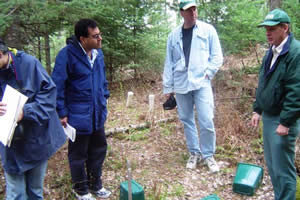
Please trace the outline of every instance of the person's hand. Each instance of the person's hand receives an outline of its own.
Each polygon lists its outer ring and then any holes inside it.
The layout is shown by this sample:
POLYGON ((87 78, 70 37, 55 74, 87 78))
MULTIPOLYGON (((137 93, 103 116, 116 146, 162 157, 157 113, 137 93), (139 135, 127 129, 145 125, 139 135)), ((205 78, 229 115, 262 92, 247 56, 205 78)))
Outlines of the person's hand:
POLYGON ((17 122, 21 121, 23 119, 24 115, 23 109, 21 109, 21 110, 18 117, 17 122))
POLYGON ((0 116, 3 116, 6 112, 6 108, 7 104, 2 102, 0 102, 0 116))
POLYGON ((174 95, 174 93, 169 93, 164 95, 166 100, 170 98, 171 95, 174 95))
POLYGON ((251 120, 251 126, 256 127, 258 126, 260 119, 261 116, 257 113, 254 113, 251 120))
POLYGON ((63 127, 66 127, 67 126, 68 118, 66 117, 64 117, 60 119, 60 121, 63 127))
POLYGON ((289 128, 284 126, 280 124, 279 124, 276 130, 277 134, 281 136, 288 135, 289 129, 289 128))

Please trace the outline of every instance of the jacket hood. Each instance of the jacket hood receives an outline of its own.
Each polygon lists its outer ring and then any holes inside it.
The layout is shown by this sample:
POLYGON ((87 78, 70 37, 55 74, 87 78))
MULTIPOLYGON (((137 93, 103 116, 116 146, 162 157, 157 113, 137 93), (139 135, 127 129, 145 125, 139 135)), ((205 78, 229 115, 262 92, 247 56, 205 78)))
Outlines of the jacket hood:
POLYGON ((69 45, 71 44, 72 45, 76 47, 77 48, 81 49, 80 44, 79 46, 79 41, 77 39, 75 35, 73 35, 69 37, 66 39, 66 44, 69 45))
POLYGON ((73 44, 78 43, 78 41, 75 35, 73 35, 69 37, 66 39, 66 44, 68 45, 69 44, 73 44))
POLYGON ((79 53, 81 56, 85 54, 85 53, 80 45, 78 40, 77 39, 75 35, 73 35, 71 36, 70 37, 66 39, 66 42, 67 46, 71 46, 70 45, 74 47, 74 49, 72 48, 70 48, 71 51, 75 53, 76 52, 81 52, 79 53), (75 50, 76 49, 78 50, 75 50))

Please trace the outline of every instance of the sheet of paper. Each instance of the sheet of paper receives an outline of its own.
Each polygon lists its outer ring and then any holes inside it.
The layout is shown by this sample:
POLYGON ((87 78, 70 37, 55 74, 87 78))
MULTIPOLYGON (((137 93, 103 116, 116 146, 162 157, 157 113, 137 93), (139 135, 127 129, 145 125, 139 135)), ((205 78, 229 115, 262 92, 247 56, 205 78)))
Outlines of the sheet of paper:
POLYGON ((7 109, 6 113, 2 116, 0 116, 0 125, 1 129, 0 140, 5 146, 10 146, 11 141, 13 137, 14 130, 17 125, 17 119, 21 110, 22 110, 24 105, 26 102, 28 98, 24 95, 15 89, 8 85, 7 85, 5 89, 4 94, 2 100, 2 102, 6 103, 7 105, 6 107, 7 109))
POLYGON ((67 126, 65 127, 63 127, 65 133, 69 139, 73 142, 75 141, 76 135, 76 129, 67 123, 67 126))

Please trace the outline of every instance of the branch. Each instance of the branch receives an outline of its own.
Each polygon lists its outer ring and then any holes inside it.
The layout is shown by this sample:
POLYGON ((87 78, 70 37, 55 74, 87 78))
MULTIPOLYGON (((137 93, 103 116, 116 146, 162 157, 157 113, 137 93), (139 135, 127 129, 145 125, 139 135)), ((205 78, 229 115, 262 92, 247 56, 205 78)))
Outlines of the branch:
POLYGON ((5 17, 7 17, 14 13, 20 6, 21 5, 18 6, 9 12, 5 17))
POLYGON ((229 97, 219 98, 215 98, 216 101, 228 100, 239 99, 250 98, 254 98, 255 100, 255 97, 253 96, 245 96, 241 97, 229 97))
MULTIPOLYGON (((108 136, 112 134, 119 133, 123 133, 127 132, 131 129, 135 129, 150 128, 151 124, 151 122, 147 122, 143 123, 135 125, 129 125, 128 127, 112 128, 106 131, 104 132, 106 132, 106 136, 108 136)), ((176 118, 175 117, 171 117, 171 118, 162 119, 155 121, 154 120, 154 124, 162 123, 165 122, 174 121, 176 118)))

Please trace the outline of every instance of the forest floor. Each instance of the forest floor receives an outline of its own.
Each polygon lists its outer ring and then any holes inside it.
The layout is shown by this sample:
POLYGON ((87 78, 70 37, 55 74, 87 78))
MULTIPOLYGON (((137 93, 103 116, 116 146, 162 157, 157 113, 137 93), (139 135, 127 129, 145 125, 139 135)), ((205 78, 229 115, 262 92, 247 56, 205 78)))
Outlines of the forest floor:
MULTIPOLYGON (((109 113, 106 126, 107 131, 113 128, 127 127, 131 124, 141 124, 147 122, 154 122, 161 119, 172 119, 168 122, 150 123, 150 127, 139 129, 132 128, 127 131, 108 135, 108 153, 104 164, 102 176, 104 187, 112 191, 111 200, 119 200, 120 188, 120 183, 126 180, 127 169, 125 161, 130 160, 132 168, 132 176, 135 181, 142 185, 145 193, 145 199, 150 200, 199 200, 211 194, 216 194, 220 199, 229 200, 252 200, 256 199, 267 200, 273 199, 273 191, 263 157, 261 129, 255 130, 248 125, 252 113, 251 107, 258 76, 247 68, 236 68, 232 70, 229 66, 238 66, 240 62, 234 63, 229 57, 222 68, 215 77, 213 84, 215 99, 215 125, 217 137, 217 148, 215 157, 221 169, 217 174, 211 174, 206 166, 199 164, 196 170, 189 170, 185 168, 188 157, 182 125, 177 117, 176 110, 164 111, 161 106, 165 99, 162 93, 162 83, 160 74, 146 76, 142 79, 124 81, 117 84, 111 84, 111 95, 108 105, 109 113), (236 171, 238 162, 255 164, 264 168, 263 182, 252 197, 233 193, 232 186, 236 171), (155 108, 151 116, 149 112, 148 94, 155 94, 155 108), (126 108, 126 99, 128 90, 134 92, 132 106, 126 108)), ((50 159, 45 182, 45 200, 71 200, 76 198, 71 192, 70 175, 67 157, 67 143, 50 159)), ((5 183, 3 172, 0 170, 0 198, 3 198, 5 191, 5 183)), ((243 64, 249 65, 244 59, 243 64)))

